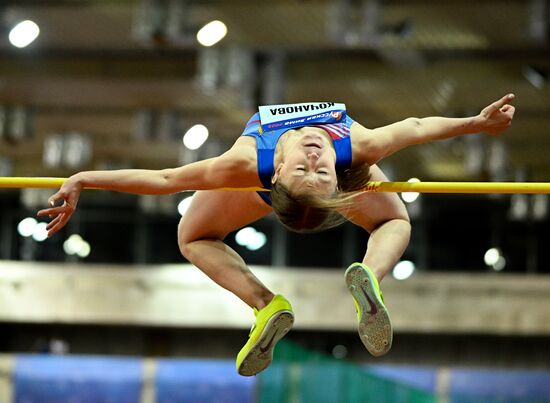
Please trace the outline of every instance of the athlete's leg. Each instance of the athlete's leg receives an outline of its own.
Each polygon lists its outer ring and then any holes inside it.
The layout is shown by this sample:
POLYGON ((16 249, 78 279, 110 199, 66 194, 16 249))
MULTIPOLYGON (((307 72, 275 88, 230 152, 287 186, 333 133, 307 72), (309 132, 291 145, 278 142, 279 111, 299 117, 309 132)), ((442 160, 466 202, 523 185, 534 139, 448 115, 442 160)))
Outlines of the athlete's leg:
MULTIPOLYGON (((392 326, 389 313, 385 306, 379 283, 394 266, 400 258, 408 243, 410 234, 410 226, 406 209, 396 194, 382 193, 364 193, 354 199, 354 205, 344 213, 348 219, 368 231, 370 235, 366 251, 362 263, 354 263, 347 269, 345 277, 348 288, 355 302, 358 315, 358 332, 362 341, 370 353, 376 356, 386 354, 391 348, 393 337, 392 326)), ((371 169, 371 180, 378 181, 387 181, 386 177, 378 167, 374 165, 371 169)))
MULTIPOLYGON (((368 231, 370 235, 366 251, 362 263, 368 266, 374 274, 379 283, 391 271, 402 255, 408 244, 410 237, 410 224, 406 208, 396 193, 373 193, 365 192, 354 199, 353 206, 342 213, 352 222, 368 231)), ((371 181, 388 181, 387 176, 374 164, 371 168, 371 181)))
POLYGON ((250 271, 241 257, 231 248, 222 241, 231 232, 261 218, 271 212, 271 207, 261 200, 255 192, 241 191, 200 191, 195 193, 191 204, 188 210, 181 220, 178 229, 178 239, 181 252, 190 262, 200 269, 214 281, 237 296, 252 308, 261 309, 273 299, 273 293, 264 286, 250 271))
POLYGON ((238 373, 245 376, 255 375, 267 367, 271 362, 275 345, 292 327, 294 317, 290 303, 280 295, 275 296, 250 271, 241 257, 222 241, 228 233, 268 214, 272 210, 255 192, 235 191, 206 191, 196 193, 189 209, 180 222, 178 235, 180 248, 185 257, 217 283, 233 293, 250 306, 255 309, 256 321, 248 340, 237 356, 236 365, 238 373))

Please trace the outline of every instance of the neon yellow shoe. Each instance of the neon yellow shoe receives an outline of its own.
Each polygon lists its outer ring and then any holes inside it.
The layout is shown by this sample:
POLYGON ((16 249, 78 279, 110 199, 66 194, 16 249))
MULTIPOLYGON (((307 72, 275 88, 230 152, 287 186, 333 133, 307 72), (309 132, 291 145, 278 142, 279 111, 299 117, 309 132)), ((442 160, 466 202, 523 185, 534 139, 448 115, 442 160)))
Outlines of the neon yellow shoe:
POLYGON ((363 343, 369 352, 374 356, 380 356, 386 354, 391 348, 393 335, 391 322, 389 314, 383 302, 383 296, 380 290, 378 282, 376 278, 369 268, 365 265, 360 263, 354 263, 346 270, 345 277, 348 288, 354 300, 357 309, 358 321, 358 333, 363 343))
POLYGON ((236 362, 237 371, 240 375, 247 376, 255 375, 268 367, 272 360, 273 356, 273 350, 277 342, 288 333, 292 326, 294 321, 294 316, 291 304, 282 295, 276 295, 268 305, 259 311, 254 309, 256 321, 250 332, 248 341, 238 354, 236 362))

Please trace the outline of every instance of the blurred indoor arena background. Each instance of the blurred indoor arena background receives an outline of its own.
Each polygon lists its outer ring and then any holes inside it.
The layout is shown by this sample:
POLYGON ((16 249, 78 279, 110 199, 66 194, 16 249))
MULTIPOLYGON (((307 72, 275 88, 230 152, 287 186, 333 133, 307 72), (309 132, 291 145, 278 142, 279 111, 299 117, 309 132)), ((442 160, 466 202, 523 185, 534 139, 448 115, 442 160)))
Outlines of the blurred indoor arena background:
MULTIPOLYGON (((255 378, 238 377, 233 360, 246 339, 254 315, 241 301, 215 285, 180 256, 176 241, 177 221, 192 193, 163 197, 139 197, 103 191, 86 191, 69 226, 52 239, 44 239, 44 224, 33 219, 53 190, 0 190, 0 403, 19 402, 344 402, 550 402, 550 272, 548 199, 547 195, 403 195, 413 222, 412 244, 383 286, 395 328, 394 345, 388 356, 372 358, 357 338, 355 311, 343 278, 344 268, 362 257, 369 235, 350 224, 316 235, 289 234, 272 216, 229 236, 228 241, 250 264, 259 277, 295 304, 296 328, 277 346, 275 364, 255 378)), ((329 100, 346 103, 351 116, 371 128, 409 117, 471 115, 508 92, 516 93, 514 125, 501 137, 471 136, 408 149, 381 164, 392 180, 473 181, 550 181, 550 2, 546 0, 195 0, 2 0, 0 4, 0 176, 67 176, 82 169, 165 168, 220 154, 236 139, 258 104, 329 100)))

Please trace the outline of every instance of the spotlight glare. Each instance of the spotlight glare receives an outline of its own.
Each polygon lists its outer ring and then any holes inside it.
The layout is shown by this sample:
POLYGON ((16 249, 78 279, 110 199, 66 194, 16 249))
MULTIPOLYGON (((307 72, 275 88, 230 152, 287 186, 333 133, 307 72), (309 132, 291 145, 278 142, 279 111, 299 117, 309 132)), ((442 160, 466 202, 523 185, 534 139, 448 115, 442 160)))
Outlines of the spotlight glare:
POLYGON ((240 246, 244 246, 248 245, 250 241, 254 238, 256 231, 253 227, 245 227, 237 232, 235 236, 236 243, 240 245, 240 246))
POLYGON ((24 237, 28 237, 32 236, 35 230, 35 228, 37 224, 37 220, 32 217, 29 217, 24 219, 18 224, 17 229, 19 234, 24 237))
POLYGON ((412 262, 407 260, 403 260, 403 261, 398 262, 395 266, 392 273, 393 277, 398 280, 404 280, 408 278, 414 273, 415 269, 415 264, 412 262))
POLYGON ((78 252, 81 248, 81 244, 84 242, 81 236, 76 234, 73 234, 67 238, 63 245, 64 252, 69 255, 74 255, 78 253, 78 252))
POLYGON ((183 142, 186 147, 191 150, 195 150, 202 146, 207 139, 209 134, 207 127, 201 124, 197 124, 192 127, 185 133, 183 138, 183 142))
POLYGON ((338 359, 342 359, 346 357, 348 354, 348 350, 346 346, 339 344, 340 345, 335 345, 332 350, 332 354, 334 358, 338 359))
MULTIPOLYGON (((408 203, 411 203, 417 200, 420 194, 417 192, 403 192, 402 191, 401 196, 404 201, 408 203)), ((407 181, 410 183, 417 183, 421 181, 417 178, 411 178, 407 181)))
POLYGON ((254 235, 254 236, 246 246, 248 250, 254 251, 258 250, 265 245, 267 239, 265 234, 261 232, 257 231, 254 235))
POLYGON ((492 266, 493 270, 498 271, 500 271, 504 269, 506 265, 506 260, 503 256, 499 256, 497 260, 492 266))
POLYGON ((249 250, 254 251, 258 250, 264 246, 267 242, 267 238, 265 234, 257 230, 252 227, 246 227, 236 232, 235 239, 238 245, 246 247, 249 250))
POLYGON ((178 205, 178 212, 179 212, 181 216, 184 216, 191 204, 192 200, 194 196, 190 196, 180 201, 180 202, 178 205))
POLYGON ((501 256, 501 251, 497 248, 494 247, 487 250, 484 256, 484 261, 487 266, 492 266, 496 264, 501 256))
POLYGON ((83 240, 82 241, 80 244, 80 246, 76 253, 77 253, 78 256, 82 258, 86 258, 90 254, 91 250, 91 247, 89 243, 83 240))
POLYGON ((225 37, 227 33, 227 29, 226 25, 222 21, 214 20, 207 24, 199 30, 196 37, 199 43, 205 47, 209 47, 215 44, 225 37))
POLYGON ((12 45, 18 48, 23 48, 27 46, 35 40, 38 36, 40 32, 38 25, 32 21, 29 20, 25 20, 16 25, 9 33, 9 40, 12 45))
POLYGON ((35 241, 40 242, 46 240, 48 236, 48 232, 46 228, 47 227, 47 223, 43 222, 38 222, 40 223, 37 223, 33 230, 32 237, 35 241))

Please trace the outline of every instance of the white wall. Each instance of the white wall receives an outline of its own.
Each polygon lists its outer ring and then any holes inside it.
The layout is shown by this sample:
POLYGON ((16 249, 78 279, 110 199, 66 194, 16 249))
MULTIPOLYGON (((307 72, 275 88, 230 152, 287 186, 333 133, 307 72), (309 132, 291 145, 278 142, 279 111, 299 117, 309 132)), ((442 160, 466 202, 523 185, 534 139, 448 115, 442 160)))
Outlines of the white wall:
MULTIPOLYGON (((0 261, 0 321, 39 323, 51 323, 126 324, 130 325, 238 328, 249 328, 253 320, 252 311, 233 295, 214 284, 202 272, 190 265, 130 266, 94 265, 0 261)), ((550 335, 550 276, 539 276, 492 274, 424 274, 420 273, 405 281, 397 281, 390 277, 383 281, 382 286, 396 331, 460 333, 465 332, 518 335, 550 335)), ((255 274, 276 292, 284 294, 294 305, 297 329, 319 329, 352 330, 356 328, 356 318, 354 305, 347 291, 342 271, 285 268, 253 267, 255 274)))

